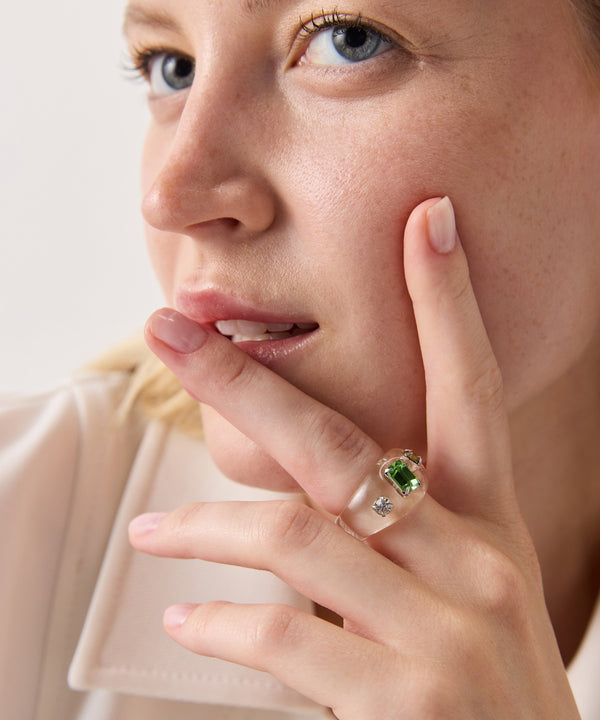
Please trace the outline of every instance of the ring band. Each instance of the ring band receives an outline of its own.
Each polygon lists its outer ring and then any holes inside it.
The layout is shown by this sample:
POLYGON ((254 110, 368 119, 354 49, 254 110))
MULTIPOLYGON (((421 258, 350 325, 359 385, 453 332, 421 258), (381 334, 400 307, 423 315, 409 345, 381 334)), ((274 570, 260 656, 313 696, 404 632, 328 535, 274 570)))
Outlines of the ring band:
POLYGON ((376 463, 376 467, 361 483, 342 512, 336 517, 336 524, 361 541, 405 517, 425 495, 427 487, 427 480, 421 457, 410 450, 391 449, 376 463))

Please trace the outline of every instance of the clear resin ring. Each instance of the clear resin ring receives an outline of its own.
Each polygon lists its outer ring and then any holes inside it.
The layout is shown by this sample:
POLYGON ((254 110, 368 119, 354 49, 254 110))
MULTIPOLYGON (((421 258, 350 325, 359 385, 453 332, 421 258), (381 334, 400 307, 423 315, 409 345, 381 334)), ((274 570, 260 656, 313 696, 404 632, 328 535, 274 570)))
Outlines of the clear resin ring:
POLYGON ((426 493, 427 485, 426 475, 421 458, 411 450, 392 449, 376 463, 376 467, 362 482, 345 508, 336 519, 336 524, 361 541, 396 522, 408 514, 426 493))

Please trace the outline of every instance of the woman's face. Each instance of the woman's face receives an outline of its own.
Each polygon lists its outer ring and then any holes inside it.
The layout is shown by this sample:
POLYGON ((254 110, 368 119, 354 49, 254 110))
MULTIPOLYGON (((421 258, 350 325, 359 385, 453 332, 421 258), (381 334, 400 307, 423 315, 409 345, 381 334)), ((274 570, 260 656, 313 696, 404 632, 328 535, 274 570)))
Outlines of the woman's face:
MULTIPOLYGON (((130 44, 150 71, 152 116, 143 159, 144 211, 150 255, 168 302, 198 321, 241 320, 258 322, 237 331, 254 337, 271 324, 312 324, 299 336, 240 342, 242 348, 312 396, 347 415, 384 447, 405 446, 424 448, 424 383, 410 300, 404 282, 401 239, 409 212, 423 199, 447 194, 452 198, 480 306, 505 379, 509 408, 518 408, 546 389, 576 363, 598 328, 600 250, 597 238, 599 227, 600 97, 586 73, 567 0, 362 0, 328 5, 302 0, 133 0, 126 24, 130 44)), ((231 477, 257 483, 268 474, 279 488, 286 485, 259 450, 208 407, 203 410, 206 438, 215 459, 231 477)))

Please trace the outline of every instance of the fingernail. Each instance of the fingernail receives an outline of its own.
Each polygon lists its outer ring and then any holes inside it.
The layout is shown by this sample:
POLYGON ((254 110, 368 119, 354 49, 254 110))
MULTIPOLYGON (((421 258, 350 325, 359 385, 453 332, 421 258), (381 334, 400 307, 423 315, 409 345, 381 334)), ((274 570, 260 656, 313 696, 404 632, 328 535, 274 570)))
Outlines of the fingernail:
POLYGON ((154 313, 147 322, 147 329, 152 335, 178 353, 187 354, 198 350, 204 343, 208 335, 207 330, 175 310, 165 308, 154 313))
POLYGON ((163 620, 165 627, 170 628, 177 628, 182 626, 190 615, 196 606, 189 604, 182 604, 169 607, 164 613, 163 620))
POLYGON ((456 224, 453 206, 448 195, 427 210, 427 219, 430 245, 435 252, 442 254, 450 253, 454 248, 456 244, 456 224))
POLYGON ((155 513, 148 513, 140 515, 132 520, 129 525, 129 532, 135 535, 141 535, 153 532, 158 526, 167 513, 161 512, 155 513))

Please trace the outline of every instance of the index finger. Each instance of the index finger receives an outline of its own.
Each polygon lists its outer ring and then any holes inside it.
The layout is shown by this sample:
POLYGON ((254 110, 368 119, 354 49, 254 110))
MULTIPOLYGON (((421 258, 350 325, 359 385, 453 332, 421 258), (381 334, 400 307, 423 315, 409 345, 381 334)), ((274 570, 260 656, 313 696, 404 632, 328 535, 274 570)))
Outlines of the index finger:
POLYGON ((178 377, 186 390, 199 401, 212 407, 250 439, 263 448, 328 512, 339 514, 354 490, 383 454, 381 448, 349 419, 314 399, 250 357, 211 327, 201 326, 175 310, 165 308, 154 313, 146 324, 146 340, 149 346, 178 377), (268 412, 263 411, 268 401, 268 412))

